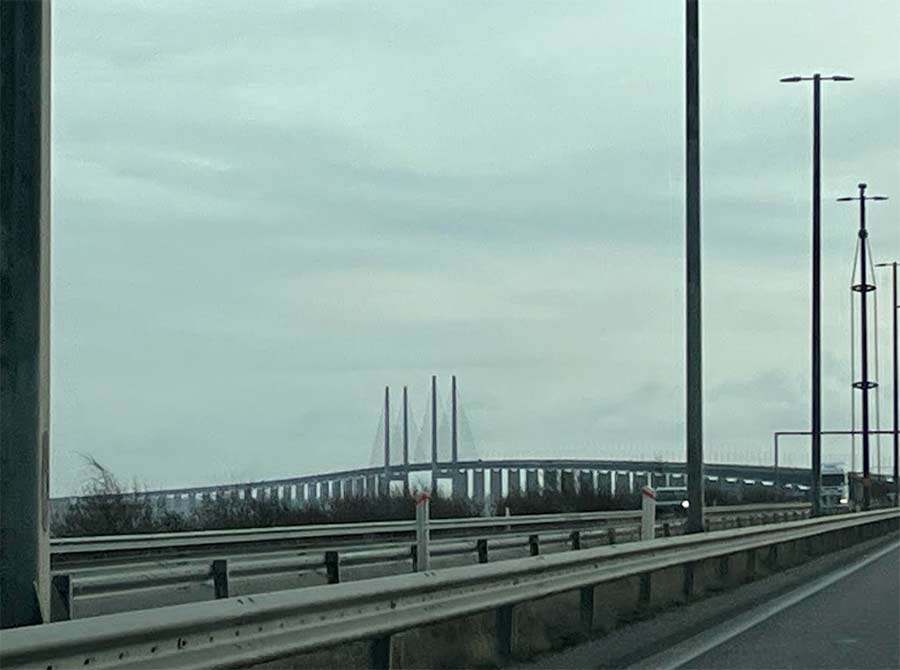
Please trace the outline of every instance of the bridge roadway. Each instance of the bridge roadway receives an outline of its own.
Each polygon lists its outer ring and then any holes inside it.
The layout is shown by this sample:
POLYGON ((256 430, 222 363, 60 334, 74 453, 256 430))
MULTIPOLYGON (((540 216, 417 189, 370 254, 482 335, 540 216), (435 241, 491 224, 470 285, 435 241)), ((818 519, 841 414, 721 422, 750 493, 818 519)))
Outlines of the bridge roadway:
MULTIPOLYGON (((648 669, 736 670, 747 668, 883 669, 900 667, 900 541, 894 540, 885 546, 883 542, 844 560, 834 560, 824 569, 808 572, 786 589, 751 593, 764 584, 747 585, 722 597, 741 604, 734 610, 720 610, 717 617, 707 601, 701 601, 680 609, 677 615, 681 621, 710 620, 713 624, 664 648, 652 642, 654 636, 672 633, 671 622, 646 621, 643 630, 632 630, 632 639, 644 639, 643 647, 618 662, 610 660, 608 639, 588 643, 520 664, 519 669, 539 670, 566 667, 574 670, 609 666, 648 669)), ((633 641, 625 643, 625 649, 636 646, 633 641)))
POLYGON ((753 667, 770 668, 900 668, 900 544, 894 543, 889 551, 877 553, 785 596, 748 612, 739 619, 712 630, 693 642, 696 656, 675 667, 683 667, 721 670, 753 667))
MULTIPOLYGON (((477 500, 520 492, 537 493, 544 491, 567 493, 589 490, 611 493, 635 492, 648 483, 654 486, 681 485, 685 484, 685 464, 680 462, 585 459, 503 459, 431 463, 396 464, 271 480, 171 489, 144 490, 140 495, 162 504, 169 510, 180 513, 189 513, 206 500, 224 498, 282 500, 292 505, 357 495, 372 495, 385 490, 389 482, 409 482, 415 473, 431 473, 439 480, 449 480, 452 494, 477 500)), ((751 465, 710 463, 703 466, 707 481, 720 480, 725 487, 740 490, 744 485, 771 486, 776 483, 794 486, 809 486, 810 469, 751 465)), ((51 499, 51 513, 61 514, 75 498, 51 499)))

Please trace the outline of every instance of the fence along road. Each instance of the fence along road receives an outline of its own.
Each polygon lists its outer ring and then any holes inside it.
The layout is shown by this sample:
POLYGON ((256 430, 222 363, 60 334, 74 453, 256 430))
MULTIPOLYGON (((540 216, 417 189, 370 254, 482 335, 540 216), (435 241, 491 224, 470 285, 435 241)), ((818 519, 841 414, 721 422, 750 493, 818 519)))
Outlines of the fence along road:
MULTIPOLYGON (((226 597, 375 578, 418 570, 413 521, 154 535, 144 546, 142 536, 61 540, 54 546, 54 621, 226 597), (141 555, 139 547, 148 546, 147 554, 141 555)), ((432 526, 434 567, 451 567, 640 540, 640 511, 434 520, 432 526)), ((804 503, 707 508, 710 528, 754 525, 807 517, 810 507, 804 503)), ((657 524, 658 535, 680 534, 681 520, 675 519, 657 524)))
MULTIPOLYGON (((83 667, 102 668, 243 668, 323 649, 332 654, 348 653, 350 642, 364 641, 370 667, 388 667, 400 657, 403 665, 429 665, 451 653, 467 654, 462 665, 479 664, 527 652, 531 637, 520 632, 558 615, 569 632, 593 629, 596 603, 605 603, 603 586, 630 578, 640 579, 634 606, 653 609, 801 562, 806 558, 898 531, 899 509, 889 509, 756 527, 733 529, 505 561, 501 563, 446 569, 344 584, 263 594, 7 630, 0 632, 0 666, 6 669, 83 667), (443 644, 422 644, 421 627, 449 620, 467 620, 482 624, 483 612, 495 625, 480 629, 495 638, 492 651, 451 638, 443 644), (560 608, 556 594, 572 594, 580 606, 560 608), (541 606, 553 609, 541 618, 541 606)), ((326 656, 318 655, 318 665, 337 665, 326 656)), ((440 639, 431 628, 428 640, 440 639)))

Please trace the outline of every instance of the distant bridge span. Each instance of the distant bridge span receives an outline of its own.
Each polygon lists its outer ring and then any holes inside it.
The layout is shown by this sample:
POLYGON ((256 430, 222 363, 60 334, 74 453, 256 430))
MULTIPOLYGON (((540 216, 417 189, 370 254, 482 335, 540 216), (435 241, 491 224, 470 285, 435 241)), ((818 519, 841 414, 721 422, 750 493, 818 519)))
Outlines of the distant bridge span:
MULTIPOLYGON (((142 491, 138 496, 159 502, 172 511, 188 513, 204 501, 223 498, 235 499, 281 500, 296 504, 346 497, 382 493, 389 489, 391 482, 400 482, 406 491, 410 489, 413 473, 432 473, 432 480, 449 480, 452 495, 482 500, 521 492, 532 493, 555 491, 567 494, 588 490, 612 494, 632 492, 647 484, 658 486, 685 484, 685 463, 645 460, 571 459, 521 458, 517 459, 485 459, 438 463, 414 463, 362 468, 285 478, 249 482, 142 491)), ((811 485, 810 469, 753 465, 708 463, 703 467, 707 481, 721 480, 724 488, 738 490, 744 486, 811 485)), ((61 513, 75 498, 53 498, 51 505, 54 513, 61 513)))

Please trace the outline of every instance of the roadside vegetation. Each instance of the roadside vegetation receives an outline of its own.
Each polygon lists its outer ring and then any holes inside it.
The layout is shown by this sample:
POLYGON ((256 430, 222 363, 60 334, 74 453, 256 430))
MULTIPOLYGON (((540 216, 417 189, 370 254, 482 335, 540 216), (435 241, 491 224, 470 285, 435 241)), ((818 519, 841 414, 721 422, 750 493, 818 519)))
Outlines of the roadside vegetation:
MULTIPOLYGON (((89 475, 75 502, 52 516, 51 533, 57 537, 67 537, 267 527, 414 519, 415 503, 411 496, 363 496, 290 505, 287 501, 226 498, 205 501, 189 514, 179 514, 143 496, 137 483, 125 487, 105 466, 88 457, 89 475)), ((505 497, 495 502, 480 503, 473 500, 436 495, 431 498, 431 514, 433 518, 467 517, 508 513, 515 515, 627 510, 640 508, 640 493, 612 495, 590 491, 569 495, 551 491, 538 494, 522 494, 505 497)), ((799 498, 770 487, 747 487, 739 494, 711 483, 705 487, 706 505, 723 505, 788 502, 799 498)))

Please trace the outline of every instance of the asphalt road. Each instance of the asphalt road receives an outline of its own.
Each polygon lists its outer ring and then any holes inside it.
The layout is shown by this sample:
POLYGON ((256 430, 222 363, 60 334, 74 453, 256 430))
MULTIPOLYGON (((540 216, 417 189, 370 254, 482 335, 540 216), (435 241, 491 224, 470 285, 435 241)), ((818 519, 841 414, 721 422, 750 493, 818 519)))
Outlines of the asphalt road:
POLYGON ((640 667, 709 669, 772 668, 848 669, 853 668, 900 668, 900 544, 895 542, 885 549, 862 558, 689 639, 674 647, 639 663, 640 667))

